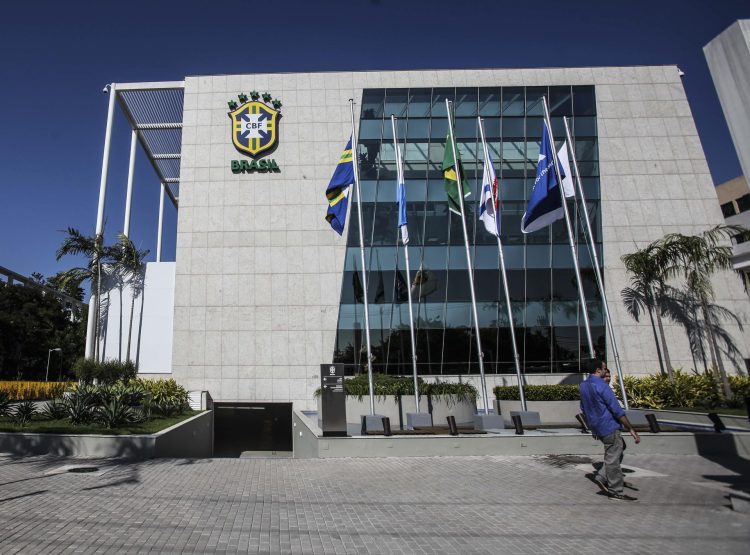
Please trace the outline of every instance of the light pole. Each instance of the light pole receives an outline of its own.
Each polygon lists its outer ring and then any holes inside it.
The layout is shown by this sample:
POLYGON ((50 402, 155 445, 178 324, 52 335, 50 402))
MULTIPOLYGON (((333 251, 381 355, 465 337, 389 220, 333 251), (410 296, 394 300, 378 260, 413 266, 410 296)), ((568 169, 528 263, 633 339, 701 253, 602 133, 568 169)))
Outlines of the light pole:
POLYGON ((49 349, 48 354, 48 358, 46 371, 45 382, 48 382, 49 368, 51 353, 55 351, 62 352, 62 348, 52 348, 54 349, 49 349))

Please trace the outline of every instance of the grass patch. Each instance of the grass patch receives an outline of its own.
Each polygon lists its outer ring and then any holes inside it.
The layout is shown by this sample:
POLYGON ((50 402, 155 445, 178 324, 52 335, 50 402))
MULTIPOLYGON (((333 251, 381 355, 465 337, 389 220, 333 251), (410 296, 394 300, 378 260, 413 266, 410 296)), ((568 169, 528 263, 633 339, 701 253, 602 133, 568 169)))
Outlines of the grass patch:
MULTIPOLYGON (((680 407, 665 407, 659 410, 702 413, 706 414, 712 412, 722 415, 743 416, 747 416, 747 412, 746 408, 734 408, 720 407, 711 409, 694 407, 690 408, 680 407)), ((641 410, 650 410, 648 409, 638 409, 641 410)))
POLYGON ((9 417, 0 417, 0 432, 46 433, 57 434, 121 435, 142 434, 151 434, 165 429, 175 424, 185 420, 201 412, 189 410, 180 415, 168 418, 156 417, 148 422, 136 424, 129 424, 119 428, 109 429, 98 423, 82 425, 73 425, 67 419, 59 420, 43 420, 36 414, 25 427, 15 425, 9 417))

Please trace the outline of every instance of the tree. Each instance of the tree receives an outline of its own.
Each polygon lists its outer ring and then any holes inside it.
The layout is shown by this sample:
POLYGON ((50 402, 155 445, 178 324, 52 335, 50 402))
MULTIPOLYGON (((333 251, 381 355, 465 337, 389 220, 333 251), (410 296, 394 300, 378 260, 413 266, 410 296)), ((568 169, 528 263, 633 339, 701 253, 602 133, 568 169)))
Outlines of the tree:
POLYGON ((118 243, 114 250, 118 271, 123 277, 124 282, 129 284, 131 289, 131 302, 126 357, 126 361, 130 360, 132 329, 133 324, 135 300, 141 293, 143 289, 145 274, 145 266, 144 259, 149 254, 149 250, 139 250, 129 238, 124 234, 118 234, 118 243))
POLYGON ((99 361, 99 344, 101 317, 101 285, 104 263, 111 258, 112 253, 110 248, 105 247, 103 234, 88 236, 81 234, 79 230, 70 227, 66 230, 67 236, 55 254, 58 261, 66 255, 83 255, 88 259, 86 267, 76 267, 59 274, 62 288, 72 287, 77 288, 85 281, 89 282, 92 290, 95 294, 93 306, 95 320, 94 325, 94 343, 95 347, 94 358, 99 361))
POLYGON ((717 378, 721 382, 725 397, 730 400, 733 396, 717 341, 716 325, 709 306, 714 298, 714 292, 711 280, 712 274, 722 270, 732 270, 732 249, 729 239, 737 234, 746 234, 747 230, 739 226, 720 225, 696 235, 688 236, 676 233, 666 235, 663 239, 663 243, 676 257, 675 263, 664 270, 670 275, 684 278, 687 290, 697 299, 702 314, 712 365, 717 378))
POLYGON ((644 248, 620 257, 630 275, 630 286, 622 289, 621 296, 628 312, 637 322, 643 310, 648 313, 651 323, 658 356, 662 373, 666 373, 671 381, 673 377, 673 371, 661 315, 665 312, 663 300, 667 277, 666 270, 674 265, 677 259, 677 255, 673 247, 665 245, 661 240, 652 242, 644 248), (657 325, 659 332, 657 336, 657 325))
POLYGON ((73 361, 83 349, 85 341, 85 318, 75 322, 70 319, 62 303, 55 297, 37 288, 28 286, 0 284, 0 376, 4 379, 16 379, 22 376, 39 379, 44 379, 49 349, 61 347, 62 351, 52 356, 50 377, 57 376, 59 367, 60 372, 69 370, 73 361))

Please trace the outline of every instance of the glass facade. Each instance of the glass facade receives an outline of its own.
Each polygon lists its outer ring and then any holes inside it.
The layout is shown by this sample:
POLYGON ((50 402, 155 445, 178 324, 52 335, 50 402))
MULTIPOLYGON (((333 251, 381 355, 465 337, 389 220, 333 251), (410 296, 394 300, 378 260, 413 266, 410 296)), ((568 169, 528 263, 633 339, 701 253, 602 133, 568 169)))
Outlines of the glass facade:
MULTIPOLYGON (((479 372, 471 308, 466 256, 460 218, 449 212, 441 168, 448 126, 445 98, 455 101, 455 134, 466 177, 465 187, 472 191, 465 202, 485 373, 515 373, 496 239, 486 231, 477 216, 483 157, 476 116, 484 117, 485 133, 500 183, 502 237, 517 344, 524 372, 578 372, 580 359, 589 356, 564 219, 532 234, 521 234, 520 224, 535 177, 543 119, 542 95, 547 95, 558 150, 564 137, 563 116, 571 118, 577 158, 601 262, 601 245, 596 107, 594 86, 556 86, 549 87, 365 89, 363 95, 358 147, 368 282, 368 295, 374 371, 399 375, 412 374, 407 289, 411 281, 419 375, 453 375, 479 372), (410 279, 406 278, 403 246, 398 245, 395 160, 390 114, 397 116, 397 133, 402 144, 408 208, 410 279)), ((344 363, 349 374, 364 367, 366 356, 356 194, 352 198, 334 361, 344 363)), ((579 246, 578 254, 597 354, 604 355, 605 335, 603 315, 582 220, 572 202, 568 203, 579 246)))

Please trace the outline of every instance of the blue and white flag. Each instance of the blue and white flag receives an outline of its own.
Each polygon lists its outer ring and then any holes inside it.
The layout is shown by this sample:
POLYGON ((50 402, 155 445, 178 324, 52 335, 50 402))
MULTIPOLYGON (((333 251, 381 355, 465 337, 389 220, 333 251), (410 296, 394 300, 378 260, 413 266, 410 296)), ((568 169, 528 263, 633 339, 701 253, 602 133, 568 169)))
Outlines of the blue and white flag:
POLYGON ((487 158, 484 165, 480 211, 480 219, 484 224, 486 230, 490 233, 496 236, 500 236, 500 219, 498 215, 499 209, 498 183, 492 160, 488 148, 487 150, 487 158))
POLYGON ((409 244, 409 239, 407 225, 407 212, 405 186, 400 148, 396 151, 397 161, 397 182, 396 201, 398 205, 398 226, 401 232, 402 241, 404 245, 409 244))
POLYGON ((563 191, 566 198, 570 198, 575 197, 575 190, 570 167, 568 152, 568 144, 566 140, 558 152, 558 162, 563 178, 562 180, 563 184, 563 191))
POLYGON ((555 172, 553 154, 546 122, 544 123, 534 187, 531 192, 526 211, 522 219, 521 228, 522 233, 530 233, 548 226, 557 220, 563 218, 564 214, 557 176, 555 172))
POLYGON ((355 182, 352 151, 352 141, 351 136, 346 147, 336 167, 333 175, 326 190, 326 195, 328 202, 328 207, 325 219, 338 234, 342 235, 344 229, 347 212, 348 202, 348 197, 350 186, 355 182))

